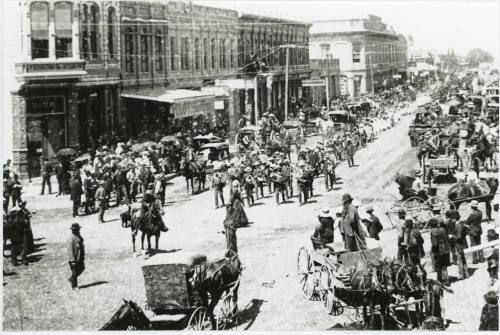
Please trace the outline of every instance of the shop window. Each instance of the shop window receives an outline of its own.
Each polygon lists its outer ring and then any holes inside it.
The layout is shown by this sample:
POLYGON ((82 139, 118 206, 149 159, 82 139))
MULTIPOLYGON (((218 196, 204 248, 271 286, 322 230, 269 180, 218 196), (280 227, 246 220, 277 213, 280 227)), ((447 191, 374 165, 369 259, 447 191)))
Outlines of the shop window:
POLYGON ((54 5, 55 35, 55 49, 56 58, 61 58, 72 57, 72 4, 68 2, 59 2, 54 5))
POLYGON ((208 43, 207 39, 203 39, 203 66, 205 70, 208 69, 208 43))
POLYGON ((200 51, 199 38, 195 38, 194 44, 195 56, 195 68, 196 70, 200 70, 200 51))
POLYGON ((108 47, 108 55, 110 59, 115 59, 116 57, 116 12, 115 8, 109 6, 108 11, 108 17, 107 21, 108 27, 108 39, 107 43, 108 47))
POLYGON ((353 63, 357 63, 361 62, 361 43, 359 42, 353 42, 352 45, 352 61, 353 63))
POLYGON ((30 7, 31 23, 31 51, 33 59, 42 58, 49 58, 49 33, 48 29, 49 23, 49 4, 41 2, 33 2, 30 7))
POLYGON ((181 70, 189 70, 189 42, 188 38, 185 37, 181 39, 181 70))
POLYGON ((126 72, 131 73, 135 72, 134 61, 134 31, 130 28, 126 28, 125 31, 125 66, 126 72))
POLYGON ((171 37, 170 40, 170 64, 171 70, 175 71, 176 69, 176 42, 175 37, 171 37))
POLYGON ((212 69, 215 69, 216 67, 216 44, 215 39, 211 39, 211 65, 212 69))
POLYGON ((149 37, 147 34, 148 32, 145 28, 140 36, 140 47, 141 67, 141 72, 149 72, 149 37))
POLYGON ((158 72, 162 72, 163 70, 163 38, 161 35, 161 31, 157 30, 155 35, 154 38, 154 43, 155 63, 155 71, 158 72))

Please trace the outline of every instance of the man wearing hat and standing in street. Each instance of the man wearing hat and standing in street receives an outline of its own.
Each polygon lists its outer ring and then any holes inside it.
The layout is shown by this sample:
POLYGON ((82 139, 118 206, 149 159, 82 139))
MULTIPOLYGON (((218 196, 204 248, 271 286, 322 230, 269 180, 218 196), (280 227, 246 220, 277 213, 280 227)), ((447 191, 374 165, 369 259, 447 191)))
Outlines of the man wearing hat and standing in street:
POLYGON ((85 269, 85 263, 84 265, 85 256, 84 239, 80 234, 80 230, 81 226, 77 223, 73 223, 71 227, 72 236, 68 239, 67 246, 69 259, 69 263, 71 271, 71 275, 68 280, 71 284, 72 290, 78 290, 78 286, 77 279, 85 269))
POLYGON ((362 221, 366 226, 368 232, 370 236, 370 238, 374 238, 376 240, 380 240, 379 236, 378 234, 382 231, 383 227, 378 217, 373 214, 373 208, 371 205, 366 208, 366 213, 370 214, 369 215, 369 219, 362 219, 362 221))
POLYGON ((103 180, 99 180, 99 186, 96 192, 95 196, 99 210, 99 223, 104 223, 104 214, 106 207, 106 193, 104 187, 104 182, 103 180))
MULTIPOLYGON (((470 205, 472 210, 470 214, 465 223, 468 227, 471 242, 471 246, 481 245, 482 226, 481 228, 482 216, 482 212, 478 208, 478 200, 473 200, 470 205)), ((480 250, 473 253, 472 258, 473 256, 473 264, 484 262, 484 257, 483 252, 484 251, 480 250)))
POLYGON ((342 198, 343 205, 342 220, 341 224, 343 228, 345 240, 345 248, 347 252, 359 251, 361 249, 366 249, 366 244, 364 236, 363 231, 360 226, 360 221, 358 213, 356 207, 352 205, 353 199, 349 194, 344 194, 342 198))
POLYGON ((318 214, 319 224, 315 228, 314 234, 311 238, 313 245, 314 250, 326 248, 326 244, 334 243, 334 221, 330 214, 329 209, 325 207, 321 209, 320 213, 318 214))
POLYGON ((351 167, 354 167, 354 158, 355 148, 353 142, 351 138, 349 138, 347 139, 346 148, 346 152, 349 169, 351 167))

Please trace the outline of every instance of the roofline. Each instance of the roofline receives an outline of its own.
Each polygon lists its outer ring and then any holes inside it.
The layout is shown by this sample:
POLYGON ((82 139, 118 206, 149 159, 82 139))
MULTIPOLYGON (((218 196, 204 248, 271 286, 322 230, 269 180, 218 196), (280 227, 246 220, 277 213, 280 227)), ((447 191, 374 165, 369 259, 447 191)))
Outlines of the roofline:
POLYGON ((375 35, 379 35, 381 36, 394 38, 394 40, 399 40, 398 34, 381 32, 369 30, 360 30, 358 31, 354 31, 334 32, 314 33, 310 33, 309 36, 310 38, 327 36, 342 35, 368 35, 370 34, 375 35))

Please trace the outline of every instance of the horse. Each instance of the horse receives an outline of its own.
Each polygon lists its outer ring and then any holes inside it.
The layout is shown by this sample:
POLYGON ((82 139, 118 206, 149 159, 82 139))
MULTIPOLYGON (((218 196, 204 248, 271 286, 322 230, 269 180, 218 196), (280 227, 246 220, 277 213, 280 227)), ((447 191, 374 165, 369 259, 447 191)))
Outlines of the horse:
POLYGON ((195 161, 190 163, 193 177, 197 179, 198 185, 198 192, 201 192, 201 190, 205 190, 206 176, 206 162, 201 163, 197 161, 195 161))
POLYGON ((232 298, 235 314, 238 310, 237 304, 238 300, 239 278, 242 271, 242 266, 237 254, 228 249, 224 258, 216 261, 208 261, 198 265, 191 271, 190 281, 195 289, 200 295, 202 306, 207 308, 210 318, 212 329, 216 330, 216 321, 213 312, 215 307, 225 292, 233 291, 232 298), (207 295, 210 294, 210 303, 207 295))
POLYGON ((148 254, 151 255, 151 237, 154 236, 155 238, 155 252, 158 252, 159 240, 161 232, 162 225, 160 213, 153 207, 150 208, 136 208, 132 210, 131 215, 130 226, 132 231, 132 235, 133 253, 137 252, 136 251, 135 244, 136 236, 139 230, 141 231, 141 249, 144 250, 144 240, 147 236, 148 250, 148 254), (141 215, 141 210, 142 212, 142 218, 141 215))
POLYGON ((469 202, 476 199, 479 202, 484 202, 485 204, 487 217, 491 220, 491 203, 498 189, 498 179, 491 177, 489 178, 483 178, 478 181, 473 181, 466 183, 460 182, 453 185, 449 188, 447 194, 449 199, 455 206, 458 211, 460 206, 463 202, 469 202))
POLYGON ((152 325, 150 321, 141 308, 134 302, 130 300, 128 301, 123 299, 124 303, 111 318, 108 322, 99 329, 101 331, 108 331, 131 330, 152 330, 152 325))
POLYGON ((194 187, 193 182, 194 178, 191 163, 186 157, 184 157, 181 162, 180 167, 182 174, 185 178, 186 182, 186 193, 189 194, 189 185, 191 185, 191 189, 192 195, 194 192, 194 187))

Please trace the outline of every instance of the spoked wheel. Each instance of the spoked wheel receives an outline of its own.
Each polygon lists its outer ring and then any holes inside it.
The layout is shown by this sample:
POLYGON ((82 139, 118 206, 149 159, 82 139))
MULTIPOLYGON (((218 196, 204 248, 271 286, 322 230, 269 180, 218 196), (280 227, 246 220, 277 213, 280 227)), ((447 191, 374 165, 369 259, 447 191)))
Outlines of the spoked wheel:
POLYGON ((308 250, 304 247, 299 250, 298 257, 298 274, 300 287, 303 295, 305 299, 309 300, 313 297, 315 290, 313 262, 309 254, 308 250))
POLYGON ((455 210, 456 208, 453 202, 448 199, 448 198, 441 196, 435 196, 433 197, 432 197, 427 200, 427 204, 431 209, 435 207, 439 208, 442 215, 444 215, 446 211, 451 210, 455 210))
POLYGON ((198 331, 209 330, 211 329, 211 324, 209 315, 208 310, 204 307, 198 307, 192 314, 189 320, 188 325, 186 330, 198 331))
POLYGON ((237 316, 238 312, 237 307, 234 302, 232 294, 227 294, 219 303, 219 307, 216 313, 217 330, 224 330, 229 329, 236 330, 238 323, 237 316))
POLYGON ((417 227, 422 228, 431 217, 431 208, 425 200, 419 197, 411 197, 403 203, 401 208, 405 210, 407 218, 413 219, 417 227))
POLYGON ((325 265, 321 267, 320 278, 320 286, 322 293, 323 308, 328 312, 326 313, 337 316, 340 315, 344 312, 344 308, 338 300, 335 295, 334 278, 334 274, 331 268, 325 265))

